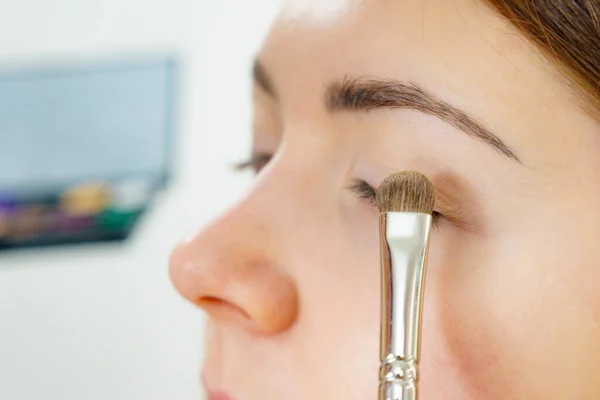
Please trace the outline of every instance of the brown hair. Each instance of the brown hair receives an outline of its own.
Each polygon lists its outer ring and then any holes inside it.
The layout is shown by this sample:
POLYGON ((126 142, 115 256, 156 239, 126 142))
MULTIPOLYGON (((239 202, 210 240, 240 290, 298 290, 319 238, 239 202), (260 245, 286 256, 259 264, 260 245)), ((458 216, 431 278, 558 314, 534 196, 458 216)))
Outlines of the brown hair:
POLYGON ((537 44, 548 57, 555 60, 559 69, 577 86, 584 95, 590 111, 599 119, 600 115, 600 0, 485 0, 514 24, 532 41, 537 44))

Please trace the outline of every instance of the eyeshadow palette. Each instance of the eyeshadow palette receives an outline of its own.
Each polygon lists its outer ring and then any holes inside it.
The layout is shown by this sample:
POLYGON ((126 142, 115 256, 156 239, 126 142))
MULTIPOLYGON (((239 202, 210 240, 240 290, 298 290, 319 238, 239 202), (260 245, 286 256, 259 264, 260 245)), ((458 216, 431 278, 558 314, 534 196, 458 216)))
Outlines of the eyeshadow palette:
POLYGON ((93 241, 117 241, 125 239, 130 233, 138 220, 149 207, 153 192, 150 186, 132 182, 114 184, 108 183, 88 182, 72 186, 53 194, 20 195, 4 193, 0 195, 0 250, 23 247, 92 242, 93 241))
POLYGON ((6 69, 0 68, 0 249, 96 241, 121 240, 127 237, 158 191, 165 188, 172 174, 172 145, 175 127, 178 64, 171 54, 131 59, 71 64, 37 65, 6 69))

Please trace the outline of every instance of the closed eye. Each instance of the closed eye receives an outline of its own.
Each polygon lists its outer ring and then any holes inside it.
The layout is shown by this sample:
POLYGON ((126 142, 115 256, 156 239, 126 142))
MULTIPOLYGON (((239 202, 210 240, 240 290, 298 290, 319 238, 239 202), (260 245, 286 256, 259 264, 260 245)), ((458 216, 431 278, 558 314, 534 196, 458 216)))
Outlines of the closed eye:
POLYGON ((260 173, 260 172, 271 160, 273 156, 272 154, 261 152, 252 153, 248 159, 238 163, 233 166, 236 171, 242 171, 250 169, 256 174, 260 173))
MULTIPOLYGON (((376 189, 366 182, 357 178, 348 188, 352 192, 361 200, 373 208, 379 208, 376 199, 376 189)), ((251 169, 256 175, 270 162, 274 155, 267 153, 258 152, 252 154, 248 159, 234 165, 234 169, 237 171, 241 171, 251 169)), ((443 215, 434 210, 432 214, 434 227, 438 225, 443 215)))
MULTIPOLYGON (((378 208, 376 197, 376 189, 366 182, 362 180, 356 180, 347 188, 351 191, 360 199, 364 201, 369 205, 373 207, 378 208)), ((432 214, 433 220, 433 224, 436 225, 440 222, 439 221, 443 216, 442 214, 434 210, 432 214)))
POLYGON ((368 204, 374 207, 377 207, 376 194, 376 190, 371 185, 364 181, 360 180, 356 180, 347 188, 350 190, 360 199, 365 201, 368 204))

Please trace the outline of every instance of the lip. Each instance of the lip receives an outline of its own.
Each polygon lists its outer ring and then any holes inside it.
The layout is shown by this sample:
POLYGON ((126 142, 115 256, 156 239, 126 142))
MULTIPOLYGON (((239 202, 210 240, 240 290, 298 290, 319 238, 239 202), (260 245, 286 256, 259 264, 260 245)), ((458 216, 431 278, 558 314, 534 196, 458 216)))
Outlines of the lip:
POLYGON ((232 400, 227 394, 220 392, 214 392, 208 391, 207 396, 208 396, 207 399, 210 400, 232 400))
POLYGON ((204 386, 206 390, 207 400, 233 400, 229 395, 223 392, 219 391, 215 391, 211 390, 209 386, 205 375, 202 376, 202 381, 204 386))

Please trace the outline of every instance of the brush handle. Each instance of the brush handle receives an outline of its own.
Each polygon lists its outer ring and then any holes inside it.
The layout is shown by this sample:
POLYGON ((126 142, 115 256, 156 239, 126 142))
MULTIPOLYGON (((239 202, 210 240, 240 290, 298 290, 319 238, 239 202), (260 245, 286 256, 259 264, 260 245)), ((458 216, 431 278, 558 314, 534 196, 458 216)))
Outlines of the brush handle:
POLYGON ((379 400, 416 400, 418 396, 418 375, 421 323, 424 282, 432 218, 430 214, 392 212, 380 214, 381 275, 381 300, 380 377, 379 400))
POLYGON ((387 359, 383 361, 380 371, 380 387, 379 400, 417 400, 417 392, 418 366, 415 360, 405 360, 400 357, 390 354, 387 359))

